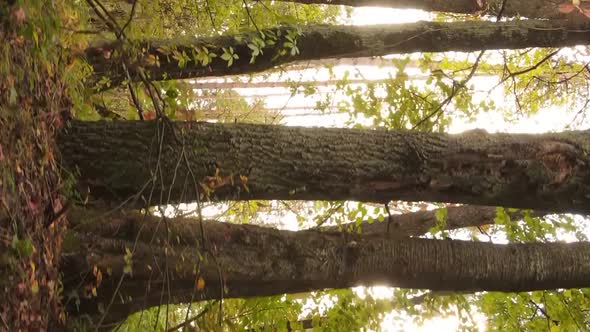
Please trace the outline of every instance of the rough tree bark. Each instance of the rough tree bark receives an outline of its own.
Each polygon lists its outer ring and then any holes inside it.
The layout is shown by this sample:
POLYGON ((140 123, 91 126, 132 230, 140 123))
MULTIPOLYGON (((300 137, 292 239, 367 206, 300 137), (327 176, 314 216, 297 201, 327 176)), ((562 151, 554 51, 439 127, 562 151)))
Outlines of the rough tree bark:
POLYGON ((501 13, 503 17, 525 17, 531 19, 535 18, 542 19, 550 19, 565 18, 566 14, 560 12, 558 6, 560 2, 571 2, 569 1, 541 0, 515 1, 493 0, 476 1, 478 0, 456 0, 452 1, 444 0, 279 0, 307 4, 342 5, 358 7, 367 6, 388 7, 402 9, 418 9, 433 12, 442 12, 464 14, 469 14, 488 15, 496 17, 501 13))
POLYGON ((320 25, 304 27, 296 42, 299 53, 293 56, 288 48, 286 55, 278 55, 279 51, 284 50, 285 35, 294 28, 282 27, 266 30, 266 35, 280 35, 275 45, 266 45, 253 63, 250 63, 253 51, 248 45, 258 33, 252 32, 239 36, 229 35, 212 38, 153 40, 140 41, 138 48, 146 51, 121 51, 119 42, 106 43, 89 48, 85 52, 87 59, 94 69, 94 76, 89 81, 92 85, 104 76, 109 78, 112 86, 120 84, 127 77, 122 65, 124 58, 131 70, 131 79, 138 80, 141 71, 153 80, 165 80, 242 74, 263 71, 282 64, 303 60, 356 57, 418 52, 471 51, 487 49, 516 49, 530 47, 562 47, 586 44, 590 36, 590 22, 524 20, 507 22, 470 21, 466 22, 421 22, 409 24, 365 26, 324 26, 320 25), (193 57, 204 46, 217 55, 211 62, 204 66, 193 57), (237 57, 230 66, 219 56, 231 47, 237 57))
POLYGON ((70 216, 75 230, 66 240, 65 247, 71 254, 64 254, 63 267, 65 293, 97 282, 90 272, 96 266, 102 273, 97 297, 81 298, 80 305, 69 307, 71 313, 101 317, 99 307, 109 310, 104 324, 120 321, 135 311, 164 303, 175 303, 217 298, 221 296, 220 285, 224 287, 223 298, 259 296, 302 292, 330 288, 343 288, 361 285, 386 285, 398 287, 428 289, 436 291, 522 291, 590 286, 590 243, 543 243, 497 245, 488 243, 410 238, 388 238, 376 235, 360 235, 309 231, 291 232, 264 227, 213 222, 203 222, 201 227, 195 219, 162 219, 133 213, 124 215, 119 213, 105 217, 91 218, 86 210, 82 219, 70 216), (196 289, 197 278, 204 278, 204 288, 196 289), (126 248, 134 251, 131 259, 125 260, 126 248), (123 276, 126 266, 132 266, 131 274, 123 276), (116 290, 117 295, 109 306, 116 290))
POLYGON ((132 198, 130 204, 136 206, 151 205, 195 201, 197 187, 203 193, 205 188, 211 192, 208 198, 222 200, 265 199, 304 200, 351 200, 381 203, 396 200, 442 202, 526 208, 556 212, 589 213, 590 209, 590 135, 587 130, 535 135, 529 134, 489 134, 482 130, 476 130, 457 135, 395 131, 323 128, 308 128, 243 124, 180 123, 140 121, 102 122, 73 122, 58 140, 63 160, 95 198, 111 204, 119 204, 132 198))

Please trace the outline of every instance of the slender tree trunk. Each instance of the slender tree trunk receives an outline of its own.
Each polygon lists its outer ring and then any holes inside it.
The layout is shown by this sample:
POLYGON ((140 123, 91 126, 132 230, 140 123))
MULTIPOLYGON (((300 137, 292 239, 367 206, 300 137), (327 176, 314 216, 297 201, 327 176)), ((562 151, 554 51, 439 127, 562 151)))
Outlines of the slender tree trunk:
POLYGON ((558 10, 559 3, 567 1, 541 0, 515 1, 491 0, 478 1, 474 0, 455 0, 451 1, 445 0, 279 0, 307 4, 342 5, 359 7, 366 6, 386 7, 404 9, 418 9, 426 11, 441 12, 464 14, 479 14, 496 16, 501 12, 503 17, 520 17, 546 19, 564 18, 567 16, 558 10))
POLYGON ((224 298, 260 296, 303 292, 328 288, 345 288, 360 285, 386 285, 395 287, 428 289, 437 291, 522 291, 590 286, 590 243, 541 243, 498 245, 489 243, 405 238, 390 239, 380 236, 302 231, 298 232, 282 231, 266 227, 210 222, 196 223, 192 220, 165 219, 135 214, 114 214, 107 217, 93 217, 86 212, 82 217, 71 216, 75 226, 65 244, 66 250, 62 266, 66 295, 81 286, 89 292, 96 281, 89 272, 96 268, 101 271, 101 280, 96 297, 86 298, 82 293, 79 306, 72 305, 68 310, 75 315, 87 314, 100 317, 99 308, 109 309, 105 323, 117 322, 136 311, 164 303, 175 303, 217 298, 222 297, 221 284, 224 298), (130 273, 124 276, 126 268, 130 273))
MULTIPOLYGON (((239 81, 217 82, 197 82, 190 85, 195 89, 249 89, 272 88, 288 88, 302 86, 324 87, 328 86, 332 87, 338 84, 363 85, 372 84, 381 84, 390 83, 395 80, 391 78, 371 79, 364 78, 360 79, 353 78, 355 79, 336 79, 322 80, 274 81, 263 81, 255 82, 239 81)), ((409 75, 407 79, 411 81, 426 80, 432 77, 428 74, 409 75)), ((490 76, 493 74, 475 74, 473 76, 490 76)))
MULTIPOLYGON (((436 216, 438 210, 421 211, 396 215, 392 215, 381 222, 378 220, 365 221, 360 226, 361 234, 377 234, 390 237, 409 236, 417 236, 425 234, 432 228, 440 224, 436 216)), ((444 220, 444 229, 450 230, 494 224, 497 211, 496 207, 464 205, 466 206, 446 207, 446 217, 444 220)), ((347 224, 340 226, 327 226, 318 229, 325 232, 336 231, 347 228, 347 224)), ((521 211, 515 212, 508 212, 510 217, 515 220, 522 220, 523 216, 521 211)), ((541 211, 530 212, 532 216, 537 217, 546 215, 546 213, 541 211)))
MULTIPOLYGON (((297 81, 271 81, 249 82, 236 81, 224 82, 198 82, 191 84, 194 89, 243 89, 276 88, 289 88, 293 86, 298 86, 302 85, 309 86, 333 86, 339 83, 343 83, 343 79, 333 79, 329 80, 297 81)), ((392 81, 392 79, 380 79, 376 80, 368 79, 349 79, 345 81, 350 84, 385 83, 392 81)), ((421 77, 412 77, 409 79, 425 79, 429 76, 423 76, 421 77)))
POLYGON ((586 44, 590 36, 590 23, 584 22, 522 20, 509 22, 470 21, 466 22, 421 22, 410 24, 363 26, 324 26, 320 25, 304 27, 296 42, 299 53, 295 54, 284 47, 285 37, 292 28, 286 27, 265 30, 268 36, 273 34, 279 36, 274 46, 267 43, 253 63, 250 63, 253 51, 248 46, 256 32, 238 36, 229 35, 212 38, 177 39, 141 41, 138 46, 146 52, 135 53, 121 52, 119 42, 107 43, 86 49, 86 58, 95 70, 91 85, 105 76, 109 78, 113 87, 127 78, 121 64, 125 58, 131 69, 131 79, 139 80, 137 68, 142 67, 146 75, 153 80, 163 80, 244 74, 263 71, 278 65, 296 61, 329 58, 376 56, 399 53, 461 51, 466 52, 487 49, 515 49, 531 47, 562 47, 586 44), (208 46, 208 51, 218 55, 204 66, 192 56, 204 46, 208 46), (230 47, 238 58, 230 65, 220 57, 230 47), (279 51, 286 51, 286 55, 279 55, 279 51))
MULTIPOLYGON (((364 66, 387 67, 395 67, 392 59, 390 59, 379 57, 356 57, 354 58, 336 58, 316 60, 304 61, 286 67, 287 70, 302 70, 321 67, 350 66, 364 66)), ((419 68, 420 64, 419 61, 411 60, 406 67, 419 68)), ((439 63, 433 60, 433 66, 439 63)))
POLYGON ((590 136, 588 131, 576 131, 551 134, 489 134, 480 129, 456 135, 398 131, 320 128, 308 128, 245 124, 177 123, 148 121, 94 122, 73 121, 58 140, 63 160, 79 178, 85 192, 107 203, 119 204, 131 198, 130 205, 139 206, 195 201, 197 188, 213 200, 273 199, 292 200, 351 200, 380 203, 396 200, 442 202, 527 208, 557 212, 590 213, 590 136))

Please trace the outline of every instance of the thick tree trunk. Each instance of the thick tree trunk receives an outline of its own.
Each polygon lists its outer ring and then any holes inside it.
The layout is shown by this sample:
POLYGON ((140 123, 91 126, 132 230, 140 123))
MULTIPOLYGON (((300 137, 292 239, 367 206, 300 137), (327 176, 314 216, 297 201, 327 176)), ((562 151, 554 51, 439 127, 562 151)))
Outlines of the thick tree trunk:
POLYGON ((446 12, 448 13, 490 15, 495 17, 501 12, 503 17, 525 17, 531 19, 535 18, 544 19, 552 19, 563 18, 567 17, 557 9, 560 2, 571 2, 569 1, 541 0, 515 1, 493 0, 476 1, 478 0, 455 0, 451 1, 445 0, 279 0, 307 4, 342 5, 358 7, 367 6, 385 7, 403 9, 418 9, 433 12, 446 12))
MULTIPOLYGON (((412 236, 423 235, 438 222, 435 216, 437 210, 423 211, 395 215, 383 222, 373 220, 371 224, 367 221, 361 225, 361 233, 365 235, 380 235, 396 239, 405 236, 412 236)), ((496 214, 496 208, 479 206, 459 206, 447 208, 447 215, 445 225, 445 229, 449 230, 467 227, 480 226, 494 223, 494 218, 496 214)), ((70 288, 84 286, 84 282, 79 283, 78 286, 73 285, 82 271, 77 271, 76 268, 89 268, 88 261, 84 262, 84 258, 80 256, 72 260, 72 254, 65 254, 65 261, 74 262, 78 260, 77 264, 65 267, 75 275, 68 274, 70 288)), ((81 210, 76 209, 70 215, 73 219, 74 230, 79 227, 80 221, 98 219, 99 213, 95 211, 81 210)), ((137 215, 130 215, 127 221, 120 220, 125 217, 122 213, 108 220, 116 220, 113 225, 122 225, 133 222, 139 223, 137 215)), ((346 229, 347 224, 342 227, 320 227, 318 231, 329 233, 340 232, 340 229, 346 229)), ((182 223, 198 225, 198 218, 184 217, 182 223)), ((510 215, 516 219, 522 217, 521 212, 514 212, 510 215)), ((116 316, 118 321, 125 315, 109 316, 108 322, 116 316)), ((412 299, 417 305, 423 297, 412 299)), ((89 234, 93 234, 91 227, 84 230, 89 234)), ((78 244, 68 248, 69 251, 78 248, 78 244)), ((131 234, 127 233, 126 237, 137 236, 137 232, 131 234)), ((75 242, 69 241, 68 245, 72 246, 75 242)), ((90 283, 92 279, 87 279, 86 284, 90 283)), ((543 214, 534 211, 534 215, 543 214)), ((207 220, 207 224, 216 222, 207 220)), ((70 240, 78 236, 68 237, 70 240)), ((148 220, 154 222, 153 217, 148 220)), ((435 293, 447 293, 439 291, 435 293)))
POLYGON ((381 236, 332 233, 310 231, 290 232, 264 227, 213 222, 205 222, 201 225, 190 220, 167 220, 136 214, 118 214, 96 218, 86 214, 82 217, 71 216, 76 226, 64 245, 72 254, 64 256, 63 265, 65 294, 94 282, 90 272, 95 266, 102 272, 96 298, 81 297, 79 312, 75 305, 68 309, 73 313, 100 316, 98 307, 109 308, 106 323, 119 321, 135 311, 164 303, 175 303, 217 298, 221 296, 220 285, 224 287, 223 298, 260 296, 302 292, 330 288, 343 288, 361 285, 385 285, 406 288, 430 289, 437 291, 523 291, 590 286, 590 243, 570 243, 494 245, 489 243, 411 238, 389 239, 381 236), (123 277, 126 266, 132 267, 131 274, 123 277), (203 287, 196 287, 200 277, 204 280, 203 287), (126 260, 126 248, 134 252, 126 260), (118 290, 110 307, 111 297, 118 290))
MULTIPOLYGON (((116 53, 120 46, 117 42, 104 44, 86 49, 86 58, 94 68, 95 74, 90 81, 92 85, 106 75, 111 81, 111 86, 117 85, 127 78, 121 65, 123 57, 128 60, 130 68, 142 67, 148 77, 154 80, 162 80, 243 74, 263 71, 278 65, 303 60, 373 56, 401 53, 421 52, 470 51, 489 49, 516 49, 530 47, 562 47, 586 44, 590 37, 590 22, 575 23, 564 21, 545 21, 525 20, 523 21, 501 22, 476 21, 447 23, 443 22, 421 22, 410 24, 363 26, 311 26, 303 28, 301 36, 297 37, 298 54, 292 55, 288 48, 286 55, 278 55, 279 51, 284 50, 285 37, 292 28, 284 27, 266 30, 266 35, 281 35, 274 45, 266 45, 253 63, 250 63, 253 50, 247 46, 257 33, 250 33, 239 36, 224 36, 212 38, 203 38, 142 41, 138 49, 145 49, 142 54, 116 53), (204 66, 193 57, 202 46, 207 46, 209 51, 218 55, 211 62, 204 66), (227 61, 220 59, 224 48, 229 50, 230 46, 237 58, 229 67, 227 61), (183 53, 187 57, 179 65, 183 53)), ((132 79, 138 80, 138 71, 131 70, 132 79)))
POLYGON ((94 197, 109 203, 119 204, 131 197, 135 199, 135 206, 151 205, 195 201, 197 188, 203 193, 203 187, 211 191, 209 198, 216 200, 273 199, 294 200, 352 200, 370 202, 386 202, 393 200, 443 202, 527 208, 556 212, 590 213, 590 135, 588 131, 576 131, 551 134, 489 134, 480 129, 456 135, 395 131, 323 128, 306 128, 248 124, 168 123, 132 121, 114 122, 85 122, 73 121, 59 139, 58 143, 64 160, 94 197))

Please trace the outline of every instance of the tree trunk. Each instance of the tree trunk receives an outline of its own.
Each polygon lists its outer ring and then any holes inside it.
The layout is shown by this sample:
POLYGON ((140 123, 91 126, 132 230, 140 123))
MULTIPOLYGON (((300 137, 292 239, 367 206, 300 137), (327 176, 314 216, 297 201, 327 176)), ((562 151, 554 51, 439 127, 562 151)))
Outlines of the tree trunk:
POLYGON ((69 311, 75 315, 87 314, 100 317, 99 307, 109 310, 104 323, 118 322, 137 310, 165 303, 176 303, 219 298, 223 284, 223 298, 261 296, 303 292, 329 288, 345 288, 360 285, 386 285, 395 287, 427 289, 438 291, 527 291, 544 289, 590 287, 590 243, 541 243, 497 245, 491 243, 405 238, 389 239, 381 236, 303 231, 298 232, 282 231, 266 227, 210 222, 196 223, 192 220, 155 218, 132 213, 97 217, 86 214, 71 217, 75 229, 66 240, 62 271, 64 275, 64 294, 96 283, 88 272, 95 267, 102 272, 96 298, 87 298, 81 293, 79 311, 73 303, 69 311), (132 252, 126 260, 126 249, 132 252), (123 277, 126 268, 133 268, 123 277))
POLYGON ((479 14, 488 15, 496 17, 501 12, 503 17, 525 17, 531 19, 551 19, 566 18, 565 14, 561 13, 558 9, 559 2, 568 2, 566 1, 542 0, 514 1, 492 0, 483 1, 469 0, 455 0, 451 1, 445 0, 279 0, 284 1, 308 4, 341 5, 359 7, 368 6, 385 7, 403 9, 417 9, 432 12, 442 12, 464 14, 479 14), (479 3, 483 4, 481 7, 479 3))
POLYGON ((526 208, 557 212, 590 213, 590 136, 588 131, 575 131, 551 134, 489 134, 482 130, 473 130, 459 135, 379 130, 285 127, 269 125, 139 121, 101 122, 72 121, 58 141, 63 160, 84 185, 83 194, 88 187, 91 195, 107 203, 118 204, 125 202, 137 206, 196 201, 196 188, 213 200, 279 199, 284 200, 351 200, 382 203, 395 200, 441 202, 526 208))
POLYGON ((139 80, 138 72, 132 68, 142 67, 148 77, 154 80, 164 80, 244 74, 263 71, 278 65, 303 60, 375 56, 399 53, 461 51, 466 52, 487 49, 515 49, 531 47, 562 47, 586 44, 590 36, 590 22, 575 23, 564 21, 545 21, 525 20, 508 22, 471 21, 467 22, 421 22, 410 24, 364 26, 326 26, 320 25, 304 27, 296 42, 299 54, 291 54, 291 49, 285 49, 286 35, 295 28, 283 27, 266 30, 266 35, 280 35, 274 45, 266 44, 254 62, 250 63, 253 51, 247 46, 258 33, 253 32, 238 36, 229 35, 211 38, 181 38, 166 40, 139 41, 139 49, 146 49, 142 54, 121 53, 119 42, 107 43, 86 49, 86 58, 93 67, 95 73, 89 84, 93 84, 105 76, 110 79, 110 86, 118 85, 127 78, 121 63, 125 58, 130 64, 132 79, 139 80), (193 57, 204 45, 217 56, 204 66, 193 57), (231 65, 220 56, 231 47, 237 57, 231 65), (281 50, 286 51, 286 55, 278 55, 281 50))
MULTIPOLYGON (((303 61, 289 66, 284 69, 289 70, 303 70, 315 68, 333 67, 340 66, 364 66, 387 67, 395 67, 393 60, 391 59, 379 57, 356 57, 354 58, 335 58, 315 60, 303 61)), ((420 68, 420 62, 412 59, 405 68, 420 68)), ((432 61, 433 67, 441 62, 436 61, 432 61)))
MULTIPOLYGON (((366 84, 371 83, 375 84, 391 82, 394 79, 348 79, 345 81, 342 79, 332 79, 328 80, 292 81, 264 81, 254 82, 240 81, 218 82, 196 82, 190 85, 195 89, 249 89, 272 88, 288 88, 300 86, 333 86, 339 83, 356 84, 366 84)), ((420 77, 413 76, 409 79, 426 79, 430 76, 425 75, 420 77)))
MULTIPOLYGON (((390 237, 409 236, 418 236, 426 234, 430 229, 440 224, 436 217, 438 210, 420 211, 396 215, 392 215, 381 222, 377 220, 365 221, 360 226, 361 234, 370 235, 376 234, 390 237)), ((452 230, 470 227, 475 227, 494 224, 497 212, 495 207, 477 206, 466 205, 462 206, 447 207, 446 216, 444 223, 444 230, 452 230)), ((318 229, 325 232, 334 231, 339 231, 347 228, 347 223, 340 226, 327 226, 318 229)), ((522 220, 523 216, 521 211, 507 213, 513 220, 522 220)), ((542 211, 531 212, 531 216, 538 217, 548 214, 542 211)))

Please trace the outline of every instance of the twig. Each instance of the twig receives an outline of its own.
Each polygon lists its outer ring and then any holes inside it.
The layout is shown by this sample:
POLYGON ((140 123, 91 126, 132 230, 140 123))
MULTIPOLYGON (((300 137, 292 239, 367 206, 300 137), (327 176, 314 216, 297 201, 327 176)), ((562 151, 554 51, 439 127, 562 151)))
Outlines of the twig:
POLYGON ((222 320, 222 307, 224 295, 223 291, 224 287, 224 282, 223 275, 219 263, 216 258, 212 251, 207 248, 205 238, 205 231, 203 226, 203 222, 201 204, 199 189, 196 179, 189 161, 184 150, 184 139, 183 142, 183 149, 182 149, 185 162, 190 174, 193 181, 196 194, 198 214, 199 221, 199 225, 201 232, 201 245, 204 251, 210 254, 218 271, 220 292, 219 315, 218 321, 221 326, 222 320))
POLYGON ((131 95, 132 99, 133 102, 137 110, 139 118, 143 121, 144 119, 143 113, 143 109, 140 102, 139 101, 133 87, 130 73, 126 64, 126 63, 125 59, 122 64, 124 70, 126 74, 128 81, 127 85, 131 95))
POLYGON ((8 325, 3 316, 1 315, 0 314, 0 319, 5 327, 8 332, 10 330, 8 325))
POLYGON ((561 50, 559 49, 556 50, 550 53, 538 62, 532 66, 528 68, 518 71, 514 72, 510 72, 508 73, 510 74, 505 77, 490 90, 492 90, 502 84, 509 79, 511 79, 515 77, 526 73, 536 69, 545 62, 555 55, 561 50))
POLYGON ((389 204, 389 202, 385 203, 384 202, 384 207, 388 215, 388 220, 386 230, 386 234, 389 234, 391 219, 392 221, 392 215, 390 211, 389 204))
POLYGON ((123 282, 125 274, 123 274, 119 280, 114 293, 109 302, 109 303, 105 309, 104 313, 101 317, 99 321, 96 325, 94 331, 97 332, 102 325, 103 322, 106 317, 108 312, 109 312, 110 308, 114 302, 116 295, 118 292, 123 282))
POLYGON ((261 32, 253 18, 250 12, 248 5, 245 0, 242 0, 242 2, 249 18, 249 19, 253 24, 255 28, 258 33, 262 33, 261 32))
POLYGON ((119 39, 125 36, 123 32, 116 21, 104 6, 97 0, 85 0, 91 7, 95 13, 107 26, 117 37, 119 39), (103 10, 104 14, 100 12, 103 10))
POLYGON ((209 0, 206 0, 206 5, 205 7, 211 22, 213 28, 216 33, 218 30, 215 25, 215 21, 213 15, 211 11, 210 6, 209 0))
POLYGON ((503 0, 499 11, 496 17, 496 21, 500 21, 500 20, 502 17, 503 13, 505 10, 505 6, 507 2, 507 0, 503 0))
POLYGON ((130 14, 128 19, 121 29, 121 33, 123 33, 125 29, 129 26, 134 16, 136 10, 136 6, 138 2, 138 0, 133 0, 133 3, 130 14))
POLYGON ((190 318, 191 319, 185 319, 185 321, 167 330, 166 332, 171 332, 179 330, 200 318, 204 315, 212 308, 214 303, 218 301, 219 300, 214 300, 205 307, 200 313, 195 316, 190 318))

